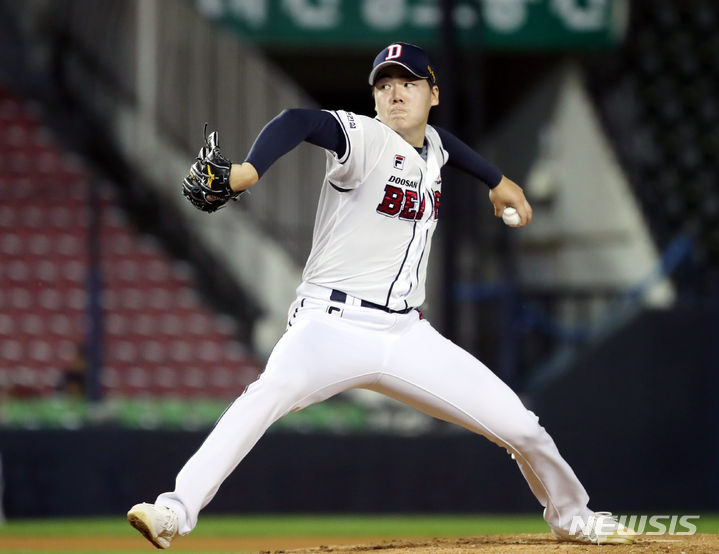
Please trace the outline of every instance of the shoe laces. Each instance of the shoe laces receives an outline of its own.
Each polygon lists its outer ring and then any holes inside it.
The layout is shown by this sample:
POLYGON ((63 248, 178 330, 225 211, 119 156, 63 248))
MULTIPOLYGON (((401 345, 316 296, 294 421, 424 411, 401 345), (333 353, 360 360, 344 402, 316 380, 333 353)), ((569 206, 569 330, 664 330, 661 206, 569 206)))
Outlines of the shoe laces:
POLYGON ((174 511, 169 508, 163 506, 159 511, 161 512, 162 516, 162 529, 161 534, 165 534, 174 535, 177 530, 177 517, 174 511))

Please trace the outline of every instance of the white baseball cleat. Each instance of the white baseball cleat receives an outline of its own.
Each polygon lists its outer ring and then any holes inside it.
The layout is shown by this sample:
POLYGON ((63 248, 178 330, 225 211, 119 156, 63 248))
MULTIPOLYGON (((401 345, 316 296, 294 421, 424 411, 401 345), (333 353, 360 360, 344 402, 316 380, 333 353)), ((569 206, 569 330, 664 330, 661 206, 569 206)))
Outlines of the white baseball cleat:
POLYGON ((553 529, 552 532, 555 537, 560 540, 597 544, 633 544, 639 533, 623 525, 609 512, 594 512, 585 520, 580 520, 581 525, 577 525, 573 524, 570 531, 557 530, 553 529))
POLYGON ((146 503, 141 503, 134 506, 128 511, 127 515, 129 523, 141 533, 159 549, 164 549, 169 547, 173 538, 177 535, 178 529, 178 518, 176 513, 167 507, 146 503))

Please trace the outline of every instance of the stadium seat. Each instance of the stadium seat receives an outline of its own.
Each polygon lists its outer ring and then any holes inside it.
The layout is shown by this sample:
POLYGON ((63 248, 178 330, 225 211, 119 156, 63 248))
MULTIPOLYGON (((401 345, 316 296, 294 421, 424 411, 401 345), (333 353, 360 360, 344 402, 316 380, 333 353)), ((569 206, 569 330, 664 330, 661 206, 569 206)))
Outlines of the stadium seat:
MULTIPOLYGON (((64 368, 73 362, 79 347, 87 342, 89 292, 87 288, 89 271, 90 173, 80 158, 63 150, 42 122, 41 112, 0 90, 0 143, 5 153, 0 159, 0 330, 0 389, 24 395, 51 394, 64 368)), ((209 310, 195 289, 192 269, 184 262, 173 262, 157 239, 134 230, 121 207, 118 196, 110 184, 93 175, 99 193, 101 225, 99 234, 102 320, 103 328, 101 385, 105 394, 114 397, 148 395, 218 395, 239 394, 247 383, 255 378, 260 368, 233 337, 233 326, 209 310)))

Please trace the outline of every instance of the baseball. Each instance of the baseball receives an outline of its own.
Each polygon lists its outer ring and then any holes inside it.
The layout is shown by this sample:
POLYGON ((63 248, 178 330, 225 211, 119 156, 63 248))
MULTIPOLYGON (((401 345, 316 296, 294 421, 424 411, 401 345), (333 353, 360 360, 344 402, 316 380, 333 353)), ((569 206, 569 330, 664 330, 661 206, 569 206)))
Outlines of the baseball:
POLYGON ((521 221, 520 217, 518 213, 514 208, 510 207, 506 207, 503 212, 502 218, 505 224, 511 227, 516 227, 520 225, 521 221))

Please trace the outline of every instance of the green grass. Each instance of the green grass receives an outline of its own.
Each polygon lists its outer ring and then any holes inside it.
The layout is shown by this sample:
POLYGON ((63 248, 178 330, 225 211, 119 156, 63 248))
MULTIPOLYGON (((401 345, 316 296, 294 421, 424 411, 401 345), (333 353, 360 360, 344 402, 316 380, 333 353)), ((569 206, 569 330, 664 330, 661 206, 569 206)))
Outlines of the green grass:
MULTIPOLYGON (((221 537, 244 536, 417 536, 455 536, 526 532, 545 532, 547 528, 540 515, 509 516, 493 515, 299 515, 286 516, 237 515, 233 516, 203 516, 192 535, 221 537)), ((76 519, 13 520, 0 527, 0 536, 113 536, 126 534, 129 528, 125 518, 80 518, 76 519)))
MULTIPOLYGON (((198 526, 192 535, 221 537, 244 536, 412 536, 417 537, 440 536, 464 536, 511 533, 541 533, 549 530, 540 515, 463 515, 306 515, 270 516, 254 515, 208 516, 201 517, 198 526)), ((10 520, 4 526, 0 526, 0 536, 115 536, 127 534, 129 527, 124 517, 112 518, 84 518, 29 520, 10 520)), ((719 514, 707 514, 691 522, 696 524, 699 533, 719 533, 719 514)))
POLYGON ((432 515, 355 515, 349 516, 325 515, 323 516, 294 516, 266 518, 255 516, 240 518, 213 518, 199 525, 196 532, 216 536, 232 535, 238 533, 242 535, 267 536, 379 536, 385 537, 402 536, 424 537, 433 536, 459 536, 517 532, 544 532, 547 526, 539 516, 514 516, 432 515))

